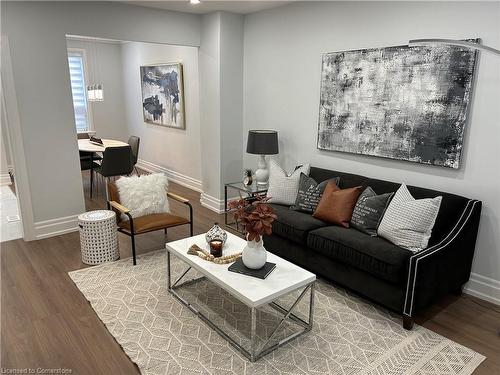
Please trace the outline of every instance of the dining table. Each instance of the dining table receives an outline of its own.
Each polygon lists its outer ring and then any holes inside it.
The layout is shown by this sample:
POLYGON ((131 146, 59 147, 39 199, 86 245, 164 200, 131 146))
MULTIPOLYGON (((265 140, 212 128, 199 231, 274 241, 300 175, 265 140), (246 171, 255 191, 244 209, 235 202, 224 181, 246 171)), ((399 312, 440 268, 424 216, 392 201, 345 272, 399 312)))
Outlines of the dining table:
POLYGON ((97 152, 104 152, 106 147, 113 147, 126 146, 129 144, 118 140, 106 139, 102 139, 103 145, 100 145, 96 143, 91 142, 90 139, 78 139, 78 145, 79 151, 92 153, 97 152))

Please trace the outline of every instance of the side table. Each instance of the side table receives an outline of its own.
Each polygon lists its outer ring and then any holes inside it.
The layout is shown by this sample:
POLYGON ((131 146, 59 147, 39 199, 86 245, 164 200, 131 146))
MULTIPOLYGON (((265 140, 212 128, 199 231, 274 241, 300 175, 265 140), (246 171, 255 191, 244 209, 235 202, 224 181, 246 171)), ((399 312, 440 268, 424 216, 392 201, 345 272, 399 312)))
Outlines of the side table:
POLYGON ((252 198, 257 196, 266 195, 268 189, 266 185, 266 187, 258 187, 255 181, 251 186, 247 186, 240 182, 235 182, 231 183, 226 183, 224 187, 224 215, 225 225, 241 233, 243 233, 236 221, 230 222, 228 220, 228 189, 235 190, 239 192, 245 198, 252 198))
POLYGON ((81 246, 82 262, 89 265, 96 265, 104 262, 113 261, 119 259, 118 239, 117 232, 116 215, 114 211, 106 210, 97 210, 84 213, 78 216, 81 246))

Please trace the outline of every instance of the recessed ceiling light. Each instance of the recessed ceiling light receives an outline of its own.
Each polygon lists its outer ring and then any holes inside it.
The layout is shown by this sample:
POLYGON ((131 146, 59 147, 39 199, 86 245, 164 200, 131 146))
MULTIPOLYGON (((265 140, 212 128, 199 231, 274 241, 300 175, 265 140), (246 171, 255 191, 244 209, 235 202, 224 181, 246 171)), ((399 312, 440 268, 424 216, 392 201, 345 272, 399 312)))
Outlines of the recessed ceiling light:
POLYGON ((201 3, 200 2, 200 0, 190 0, 190 3, 194 5, 201 3))

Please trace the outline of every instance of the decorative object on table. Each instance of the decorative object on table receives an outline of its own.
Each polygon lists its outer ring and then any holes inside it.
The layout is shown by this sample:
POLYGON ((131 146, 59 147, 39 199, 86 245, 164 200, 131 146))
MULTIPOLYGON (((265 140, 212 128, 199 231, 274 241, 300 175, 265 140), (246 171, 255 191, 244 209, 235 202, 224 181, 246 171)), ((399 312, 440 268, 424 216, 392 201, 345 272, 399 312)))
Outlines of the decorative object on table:
POLYGON ((253 182, 252 171, 251 169, 245 169, 244 173, 243 184, 246 186, 251 186, 253 182))
POLYGON ((185 129, 183 78, 183 71, 181 63, 169 63, 165 64, 144 66, 140 66, 141 78, 143 113, 144 122, 181 129, 185 129))
POLYGON ((223 246, 227 239, 227 232, 220 227, 218 223, 219 222, 215 222, 211 229, 206 232, 205 237, 205 238, 208 244, 209 243, 214 240, 218 240, 222 242, 223 246))
MULTIPOLYGON (((166 193, 168 189, 168 180, 166 175, 162 173, 153 173, 148 175, 138 176, 122 177, 115 182, 121 199, 121 203, 129 209, 129 213, 133 218, 150 214, 161 213, 170 213, 169 204, 166 193)), ((122 219, 127 220, 126 215, 122 215, 122 219)))
POLYGON ((386 239, 399 246, 414 252, 427 248, 440 207, 442 199, 441 195, 434 198, 416 199, 412 196, 404 182, 397 191, 389 204, 377 230, 378 235, 386 239))
POLYGON ((362 191, 362 187, 360 186, 345 189, 341 189, 333 182, 329 182, 326 187, 318 205, 313 215, 316 218, 329 223, 348 228, 350 223, 353 211, 357 201, 362 191))
POLYGON ((276 267, 276 263, 266 262, 264 266, 258 269, 253 269, 246 267, 241 258, 238 258, 233 264, 228 267, 228 270, 232 272, 238 273, 249 276, 255 277, 261 279, 265 279, 276 267))
POLYGON ((333 182, 338 186, 340 181, 340 177, 336 177, 331 179, 326 180, 318 184, 314 179, 303 173, 301 173, 300 176, 299 186, 297 196, 294 205, 289 208, 291 209, 309 213, 313 213, 316 209, 324 190, 329 182, 333 182))
POLYGON ((223 243, 222 241, 218 239, 214 239, 209 242, 210 250, 210 254, 217 258, 222 256, 223 243))
POLYGON ((187 253, 191 255, 195 255, 205 260, 213 262, 217 264, 228 264, 233 262, 237 260, 243 254, 240 252, 224 256, 216 257, 214 255, 195 244, 192 244, 189 249, 187 253))
POLYGON ((294 204, 298 193, 301 173, 309 176, 310 165, 308 164, 297 166, 293 172, 289 175, 276 161, 271 160, 269 164, 270 176, 267 194, 270 199, 270 203, 279 204, 290 206, 294 204))
POLYGON ((350 226, 360 231, 373 236, 377 236, 377 230, 383 216, 394 193, 389 193, 378 195, 375 193, 371 187, 367 187, 361 194, 358 199, 354 208, 350 222, 350 226))
POLYGON ((317 147, 321 149, 383 157, 453 168, 459 168, 465 127, 468 117, 477 52, 465 47, 436 45, 417 47, 401 46, 329 53, 323 55, 317 147))
POLYGON ((246 267, 253 269, 260 269, 266 264, 267 254, 266 250, 263 245, 262 234, 270 235, 272 232, 272 223, 277 217, 271 206, 266 203, 269 198, 260 196, 256 196, 251 204, 247 199, 241 198, 239 200, 231 201, 229 204, 230 209, 234 216, 235 220, 244 226, 246 233, 247 243, 242 253, 242 260, 246 267))
POLYGON ((102 139, 94 136, 92 136, 89 138, 89 142, 102 146, 103 144, 103 143, 102 139))
POLYGON ((266 186, 269 178, 269 174, 265 157, 267 155, 279 154, 278 133, 273 130, 249 130, 247 142, 247 146, 246 153, 260 155, 260 158, 258 164, 258 168, 255 172, 255 178, 258 186, 266 186))
POLYGON ((105 262, 114 261, 120 258, 119 252, 116 225, 116 216, 114 212, 109 210, 96 210, 83 213, 78 216, 81 247, 82 262, 89 265, 96 265, 105 262))

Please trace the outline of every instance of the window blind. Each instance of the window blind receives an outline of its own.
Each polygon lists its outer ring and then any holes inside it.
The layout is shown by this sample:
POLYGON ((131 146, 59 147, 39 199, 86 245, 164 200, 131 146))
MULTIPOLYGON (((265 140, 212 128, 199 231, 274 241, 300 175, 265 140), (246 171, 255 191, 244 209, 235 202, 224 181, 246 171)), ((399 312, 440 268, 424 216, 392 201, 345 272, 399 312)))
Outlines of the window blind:
POLYGON ((84 59, 83 52, 76 51, 68 52, 68 57, 70 77, 74 110, 75 121, 77 132, 84 132, 90 130, 87 99, 86 97, 87 93, 85 80, 84 59))

